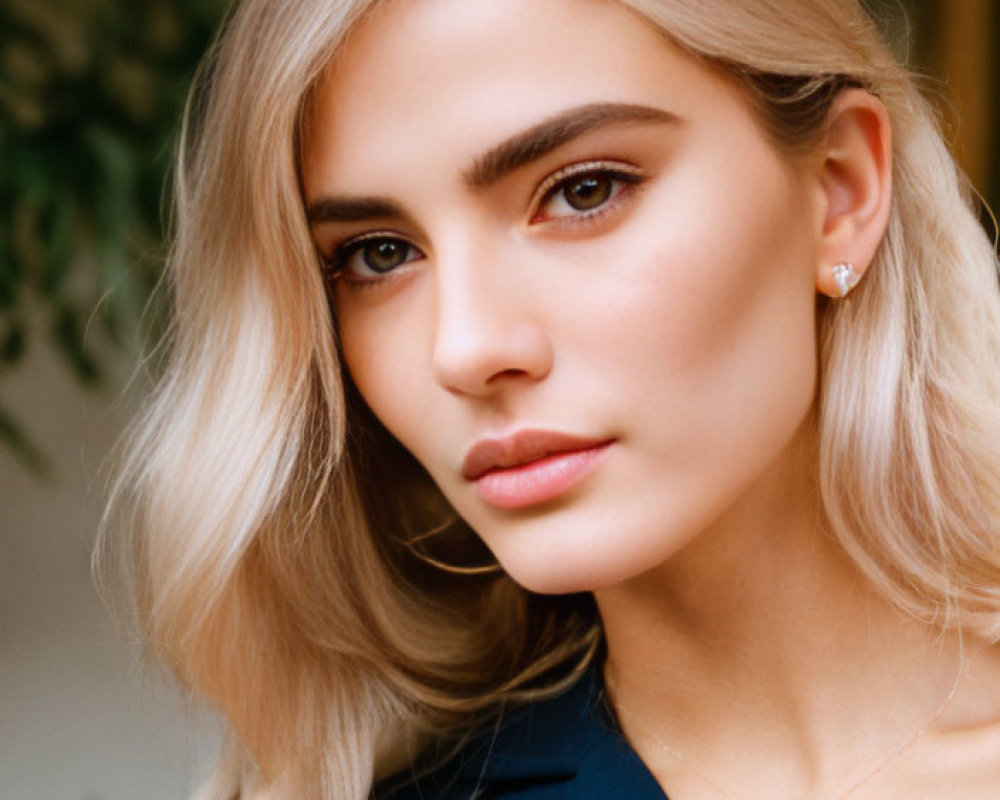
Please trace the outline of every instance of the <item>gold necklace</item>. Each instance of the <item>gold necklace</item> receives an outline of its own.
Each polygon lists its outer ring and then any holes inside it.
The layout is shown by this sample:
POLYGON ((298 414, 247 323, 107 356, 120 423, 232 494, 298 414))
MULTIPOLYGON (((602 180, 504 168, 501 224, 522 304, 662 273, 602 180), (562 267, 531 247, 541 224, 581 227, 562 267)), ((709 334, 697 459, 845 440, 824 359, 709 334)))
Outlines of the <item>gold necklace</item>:
MULTIPOLYGON (((919 741, 942 715, 954 697, 961 682, 965 663, 964 659, 960 659, 959 667, 954 681, 947 695, 927 721, 902 744, 871 770, 849 786, 846 790, 829 800, 844 800, 883 771, 919 741)), ((718 784, 698 769, 680 752, 669 746, 649 730, 640 728, 658 747, 675 759, 678 765, 694 775, 714 790, 730 800, 744 800, 718 784)), ((619 721, 622 711, 632 714, 630 710, 616 699, 617 693, 614 688, 613 680, 607 675, 605 680, 608 691, 608 698, 619 721)))

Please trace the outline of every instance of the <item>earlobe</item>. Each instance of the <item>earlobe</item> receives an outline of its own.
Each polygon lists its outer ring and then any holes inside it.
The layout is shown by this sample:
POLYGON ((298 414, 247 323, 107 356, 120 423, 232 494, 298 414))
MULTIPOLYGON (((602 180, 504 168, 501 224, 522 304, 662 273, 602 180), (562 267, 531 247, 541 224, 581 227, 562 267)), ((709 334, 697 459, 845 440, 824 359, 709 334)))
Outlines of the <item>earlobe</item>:
POLYGON ((877 97, 862 89, 847 89, 839 94, 831 107, 817 169, 822 202, 816 270, 816 290, 832 297, 844 297, 860 282, 875 256, 888 224, 892 195, 892 143, 890 122, 885 107, 877 97))

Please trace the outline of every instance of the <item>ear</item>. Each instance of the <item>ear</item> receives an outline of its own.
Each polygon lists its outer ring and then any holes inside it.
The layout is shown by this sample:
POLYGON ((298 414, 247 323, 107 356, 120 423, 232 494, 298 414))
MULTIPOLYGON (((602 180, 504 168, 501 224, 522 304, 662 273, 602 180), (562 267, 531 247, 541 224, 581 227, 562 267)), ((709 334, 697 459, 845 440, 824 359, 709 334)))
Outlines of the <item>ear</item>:
POLYGON ((819 238, 817 251, 816 280, 817 290, 831 297, 844 297, 861 279, 872 262, 882 240, 888 223, 892 194, 892 143, 891 126, 886 108, 878 98, 863 89, 850 88, 839 93, 830 108, 826 133, 816 163, 820 200, 819 238))

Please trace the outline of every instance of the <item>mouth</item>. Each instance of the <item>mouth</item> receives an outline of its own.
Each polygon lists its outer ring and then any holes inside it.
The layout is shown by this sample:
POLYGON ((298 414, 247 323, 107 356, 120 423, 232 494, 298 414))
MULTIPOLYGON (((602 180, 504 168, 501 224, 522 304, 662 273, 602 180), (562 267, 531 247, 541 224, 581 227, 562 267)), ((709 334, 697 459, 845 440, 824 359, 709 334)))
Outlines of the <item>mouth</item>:
POLYGON ((554 432, 529 430, 500 439, 482 440, 471 449, 463 462, 462 473, 464 478, 474 485, 480 497, 489 504, 502 509, 518 509, 554 500, 579 483, 599 463, 614 440, 579 437, 554 432))

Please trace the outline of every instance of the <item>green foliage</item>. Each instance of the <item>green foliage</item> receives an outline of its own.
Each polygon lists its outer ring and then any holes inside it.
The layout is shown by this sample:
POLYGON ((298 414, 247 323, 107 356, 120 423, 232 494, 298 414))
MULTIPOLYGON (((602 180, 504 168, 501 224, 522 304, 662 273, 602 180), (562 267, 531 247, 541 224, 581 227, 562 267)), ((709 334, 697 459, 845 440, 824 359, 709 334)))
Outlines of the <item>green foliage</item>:
MULTIPOLYGON (((187 83, 224 10, 218 0, 6 0, 0 6, 0 379, 23 359, 38 338, 47 338, 81 382, 93 384, 102 378, 102 364, 88 331, 95 326, 119 346, 126 343, 154 285, 162 259, 161 196, 187 83), (40 330, 30 321, 43 319, 40 330)), ((0 408, 0 442, 13 449, 28 466, 39 467, 42 458, 11 414, 0 408)))

